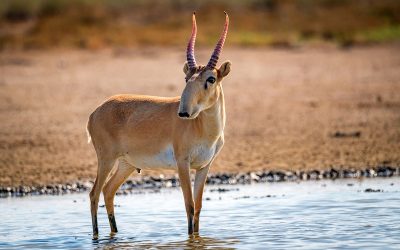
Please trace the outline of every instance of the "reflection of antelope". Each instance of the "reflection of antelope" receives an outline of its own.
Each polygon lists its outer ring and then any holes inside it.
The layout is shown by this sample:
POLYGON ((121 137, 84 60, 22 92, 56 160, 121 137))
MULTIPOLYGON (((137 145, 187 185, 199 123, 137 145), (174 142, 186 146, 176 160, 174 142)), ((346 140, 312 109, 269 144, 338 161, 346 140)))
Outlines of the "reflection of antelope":
POLYGON ((231 62, 225 62, 217 69, 215 68, 227 34, 229 21, 227 13, 224 29, 207 66, 200 66, 196 64, 194 56, 194 47, 197 29, 195 15, 193 14, 192 34, 187 47, 187 61, 184 66, 183 70, 186 75, 186 84, 181 97, 174 98, 132 95, 121 95, 113 96, 95 110, 90 116, 87 126, 89 141, 92 140, 98 159, 98 166, 97 177, 90 194, 93 231, 93 237, 98 238, 97 212, 100 192, 103 191, 109 221, 112 233, 117 231, 114 213, 114 199, 115 193, 119 187, 134 170, 162 168, 178 169, 181 187, 183 192, 188 222, 188 233, 199 232, 199 217, 201 209, 203 189, 210 166, 224 144, 225 108, 224 98, 221 81, 230 72, 231 62), (196 169, 193 195, 189 172, 190 168, 196 169), (106 181, 117 158, 119 163, 115 173, 106 181))

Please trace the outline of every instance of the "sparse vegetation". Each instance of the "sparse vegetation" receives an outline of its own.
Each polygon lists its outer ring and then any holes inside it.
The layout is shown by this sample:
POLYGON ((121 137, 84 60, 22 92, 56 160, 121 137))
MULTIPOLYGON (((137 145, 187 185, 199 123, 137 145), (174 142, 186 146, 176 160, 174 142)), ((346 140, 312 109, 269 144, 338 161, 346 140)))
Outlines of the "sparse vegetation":
POLYGON ((112 46, 156 45, 169 46, 184 45, 190 28, 190 13, 194 10, 198 12, 198 22, 201 23, 202 34, 198 39, 198 45, 214 45, 214 36, 220 32, 220 22, 223 18, 222 11, 227 10, 231 17, 230 45, 256 46, 270 45, 275 46, 291 46, 310 41, 330 42, 345 45, 361 43, 379 43, 400 40, 400 2, 395 0, 368 1, 330 0, 311 1, 307 0, 260 0, 230 1, 226 0, 206 1, 171 0, 167 1, 155 0, 146 1, 112 0, 34 0, 2 0, 0 4, 0 48, 22 49, 63 47, 96 48, 112 46))

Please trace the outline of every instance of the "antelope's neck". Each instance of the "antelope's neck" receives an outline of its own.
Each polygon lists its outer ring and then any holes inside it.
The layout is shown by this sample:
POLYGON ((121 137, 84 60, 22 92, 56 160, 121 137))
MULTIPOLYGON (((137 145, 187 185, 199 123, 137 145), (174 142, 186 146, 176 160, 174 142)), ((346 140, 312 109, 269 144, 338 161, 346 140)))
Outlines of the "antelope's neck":
POLYGON ((222 86, 220 86, 220 93, 218 99, 215 104, 211 107, 205 110, 203 110, 199 116, 199 120, 202 127, 203 135, 207 137, 207 138, 211 140, 215 140, 219 138, 223 133, 225 125, 225 107, 224 96, 222 86))

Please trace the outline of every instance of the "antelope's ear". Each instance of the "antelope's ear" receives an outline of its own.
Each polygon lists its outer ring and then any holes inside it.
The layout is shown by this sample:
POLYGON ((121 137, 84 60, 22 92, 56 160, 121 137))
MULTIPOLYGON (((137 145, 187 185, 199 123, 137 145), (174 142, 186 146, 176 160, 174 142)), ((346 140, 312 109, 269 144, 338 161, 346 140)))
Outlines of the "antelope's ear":
POLYGON ((221 66, 220 66, 218 70, 219 76, 224 77, 225 77, 230 73, 231 67, 231 62, 229 61, 224 62, 221 66))
POLYGON ((189 67, 188 62, 185 62, 183 69, 183 71, 185 74, 186 76, 190 68, 189 67))

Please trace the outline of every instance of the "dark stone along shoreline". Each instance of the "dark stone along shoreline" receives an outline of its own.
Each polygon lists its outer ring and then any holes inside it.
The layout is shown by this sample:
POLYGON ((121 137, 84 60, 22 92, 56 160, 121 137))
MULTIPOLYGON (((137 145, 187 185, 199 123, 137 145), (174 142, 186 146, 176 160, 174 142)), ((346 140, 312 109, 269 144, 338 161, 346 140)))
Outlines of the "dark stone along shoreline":
MULTIPOLYGON (((359 178, 389 177, 400 176, 400 167, 384 166, 380 166, 373 168, 369 168, 362 170, 344 170, 332 168, 329 170, 318 171, 320 170, 306 171, 258 171, 242 173, 231 173, 209 174, 207 180, 207 185, 229 185, 259 183, 271 182, 294 181, 319 180, 326 179, 359 178)), ((89 191, 93 185, 93 181, 78 181, 73 183, 38 186, 0 187, 0 198, 13 197, 22 197, 32 195, 61 195, 65 194, 85 192, 89 191)), ((142 189, 149 189, 172 188, 179 187, 179 179, 177 176, 171 177, 165 177, 161 175, 160 177, 145 176, 141 178, 126 181, 117 192, 117 195, 129 194, 142 189)))

